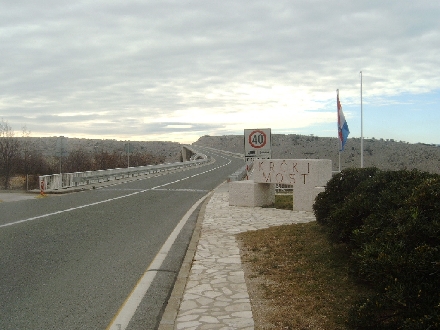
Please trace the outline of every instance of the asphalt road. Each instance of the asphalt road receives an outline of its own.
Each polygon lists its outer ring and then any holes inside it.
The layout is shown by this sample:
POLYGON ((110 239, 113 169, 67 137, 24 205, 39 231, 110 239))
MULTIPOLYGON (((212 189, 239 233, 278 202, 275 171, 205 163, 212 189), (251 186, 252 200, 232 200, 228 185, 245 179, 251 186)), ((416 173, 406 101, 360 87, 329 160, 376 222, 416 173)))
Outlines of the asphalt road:
POLYGON ((148 272, 159 251, 183 217, 194 204, 244 164, 242 160, 214 154, 215 162, 202 167, 82 192, 0 204, 0 329, 156 329, 179 269, 195 224, 197 209, 185 222, 159 269, 152 270, 157 274, 130 319, 127 327, 115 322, 115 317, 121 309, 140 279, 148 272))

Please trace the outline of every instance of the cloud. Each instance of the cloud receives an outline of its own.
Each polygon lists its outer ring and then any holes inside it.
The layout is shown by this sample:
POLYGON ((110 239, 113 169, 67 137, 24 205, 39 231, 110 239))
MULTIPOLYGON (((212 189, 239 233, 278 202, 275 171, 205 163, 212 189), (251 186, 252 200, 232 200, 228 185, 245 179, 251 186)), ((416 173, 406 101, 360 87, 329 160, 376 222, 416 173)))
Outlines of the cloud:
POLYGON ((37 3, 26 1, 6 1, 0 14, 0 115, 15 127, 27 124, 33 135, 105 136, 126 139, 135 136, 141 139, 169 137, 172 132, 184 139, 206 134, 239 132, 248 125, 267 126, 286 131, 335 121, 329 110, 334 110, 335 89, 339 88, 345 105, 359 103, 359 71, 363 71, 364 97, 369 104, 388 102, 403 93, 429 93, 440 89, 440 60, 437 53, 440 48, 440 4, 434 1, 373 1, 325 0, 227 1, 83 1, 75 2, 42 0, 37 3), (156 124, 161 123, 181 123, 165 127, 156 124))

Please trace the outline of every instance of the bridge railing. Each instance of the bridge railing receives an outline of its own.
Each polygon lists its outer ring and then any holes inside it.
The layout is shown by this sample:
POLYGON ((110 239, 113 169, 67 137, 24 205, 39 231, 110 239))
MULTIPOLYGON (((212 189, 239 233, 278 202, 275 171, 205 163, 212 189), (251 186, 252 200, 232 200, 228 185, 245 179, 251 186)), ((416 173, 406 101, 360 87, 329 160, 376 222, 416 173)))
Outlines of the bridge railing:
POLYGON ((54 191, 68 188, 72 188, 84 186, 92 184, 116 180, 144 175, 153 174, 161 172, 172 171, 189 167, 198 166, 212 161, 208 156, 203 159, 199 159, 190 161, 153 165, 125 168, 121 168, 102 170, 81 172, 44 175, 39 177, 40 186, 45 191, 54 191))
POLYGON ((197 147, 202 147, 202 148, 210 150, 214 152, 226 154, 226 155, 238 158, 243 158, 244 160, 244 154, 242 153, 237 153, 224 150, 214 148, 205 146, 195 145, 197 147))
POLYGON ((228 182, 235 181, 240 181, 249 179, 248 175, 249 176, 253 168, 253 163, 248 163, 250 164, 246 164, 239 169, 228 177, 228 182))

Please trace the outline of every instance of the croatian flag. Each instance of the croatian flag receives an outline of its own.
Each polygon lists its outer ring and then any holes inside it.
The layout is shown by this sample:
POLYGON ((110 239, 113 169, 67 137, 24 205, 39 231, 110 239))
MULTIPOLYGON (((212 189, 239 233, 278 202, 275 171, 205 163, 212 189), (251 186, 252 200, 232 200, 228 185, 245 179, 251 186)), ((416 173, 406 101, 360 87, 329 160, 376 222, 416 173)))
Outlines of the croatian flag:
POLYGON ((337 101, 338 121, 338 135, 339 139, 341 142, 341 147, 340 151, 344 151, 344 146, 347 140, 349 133, 349 129, 343 113, 341 104, 339 100, 339 91, 337 91, 337 101))

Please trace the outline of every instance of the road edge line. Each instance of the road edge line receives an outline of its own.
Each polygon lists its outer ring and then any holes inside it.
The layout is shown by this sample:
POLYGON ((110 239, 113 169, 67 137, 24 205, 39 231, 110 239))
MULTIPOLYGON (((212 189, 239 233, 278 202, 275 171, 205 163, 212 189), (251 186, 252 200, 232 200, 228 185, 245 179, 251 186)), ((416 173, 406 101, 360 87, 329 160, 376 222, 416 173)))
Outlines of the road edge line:
POLYGON ((214 193, 215 189, 209 193, 202 205, 198 215, 197 222, 186 253, 174 285, 163 314, 159 323, 157 330, 171 330, 175 329, 175 323, 188 279, 198 244, 202 227, 206 207, 214 193))
POLYGON ((192 214, 203 201, 205 201, 212 192, 210 192, 198 200, 187 212, 182 218, 154 258, 131 292, 112 319, 110 323, 106 328, 106 330, 125 330, 136 311, 143 298, 147 292, 157 273, 157 269, 159 269, 172 246, 184 226, 192 214))

